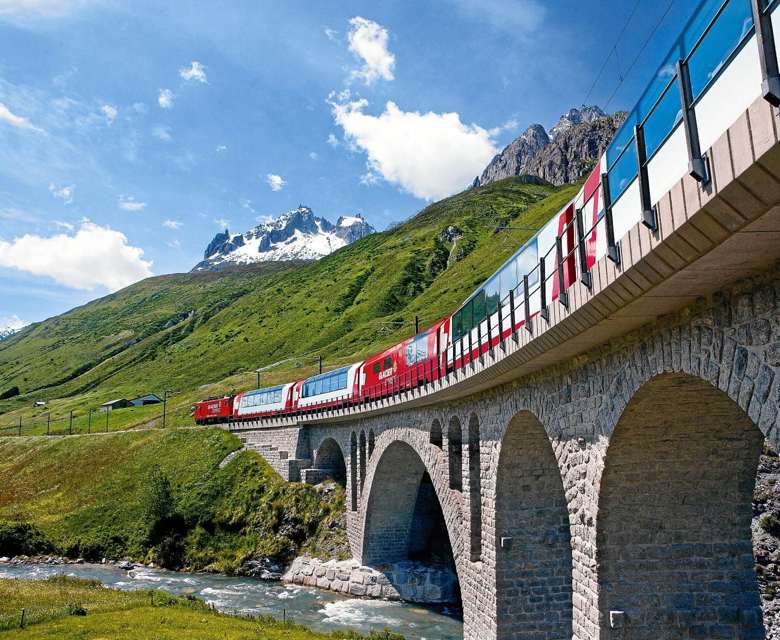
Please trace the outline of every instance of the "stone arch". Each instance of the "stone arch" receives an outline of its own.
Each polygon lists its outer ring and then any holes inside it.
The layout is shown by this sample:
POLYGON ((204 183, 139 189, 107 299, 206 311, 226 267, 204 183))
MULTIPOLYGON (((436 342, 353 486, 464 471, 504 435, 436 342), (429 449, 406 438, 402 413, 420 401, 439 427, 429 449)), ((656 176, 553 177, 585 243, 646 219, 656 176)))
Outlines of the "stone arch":
POLYGON ((358 462, 357 439, 356 433, 353 431, 350 437, 350 494, 351 498, 350 505, 352 511, 357 511, 358 507, 358 462))
POLYGON ((501 443, 496 477, 495 540, 496 557, 497 637, 501 640, 527 638, 572 638, 572 561, 569 517, 563 483, 553 448, 541 422, 529 411, 523 410, 513 416, 501 443))
POLYGON ((361 494, 365 483, 367 456, 367 439, 365 430, 361 430, 359 438, 359 490, 361 494))
POLYGON ((373 429, 370 429, 368 436, 368 461, 371 457, 375 448, 375 435, 373 429))
MULTIPOLYGON (((363 530, 361 556, 362 562, 367 565, 382 566, 403 597, 414 601, 414 591, 424 588, 447 594, 453 599, 459 601, 458 571, 450 527, 444 514, 444 506, 440 497, 442 491, 446 491, 441 482, 437 483, 423 460, 423 452, 403 440, 393 440, 382 449, 369 474, 369 492, 363 506, 363 530), (393 581, 393 564, 411 561, 426 565, 425 578, 417 585, 400 586, 393 581), (404 593, 411 586, 413 593, 404 593)), ((408 565, 403 572, 408 579, 408 565)))
POLYGON ((624 409, 611 436, 602 471, 597 528, 599 607, 603 638, 630 638, 639 640, 704 637, 763 637, 763 625, 752 551, 751 530, 753 484, 763 441, 762 433, 741 407, 724 393, 696 376, 669 372, 653 377, 639 388, 624 409))
POLYGON ((462 477, 462 429, 461 424, 458 418, 454 416, 450 419, 448 430, 448 449, 449 471, 449 485, 451 489, 462 491, 463 486, 462 477))
POLYGON ((437 447, 442 450, 443 447, 443 434, 441 424, 438 419, 434 419, 432 423, 429 440, 432 445, 437 447))
POLYGON ((320 444, 315 451, 314 462, 314 467, 319 471, 322 478, 330 478, 342 486, 346 488, 347 478, 346 462, 341 447, 334 438, 326 437, 320 444))
POLYGON ((470 532, 470 557, 473 562, 481 561, 482 551, 482 508, 480 438, 480 428, 479 421, 476 415, 472 414, 469 419, 468 430, 468 463, 469 473, 468 484, 469 488, 470 532))

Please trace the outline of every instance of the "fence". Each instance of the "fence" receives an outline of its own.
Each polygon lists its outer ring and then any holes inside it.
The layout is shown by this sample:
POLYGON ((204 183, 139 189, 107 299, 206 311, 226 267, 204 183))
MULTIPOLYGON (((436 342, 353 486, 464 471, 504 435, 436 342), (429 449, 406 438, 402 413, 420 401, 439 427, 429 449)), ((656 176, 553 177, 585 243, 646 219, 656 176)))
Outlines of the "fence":
MULTIPOLYGON (((113 411, 103 411, 92 409, 85 411, 71 411, 64 415, 55 416, 50 413, 30 418, 19 417, 14 424, 0 423, 0 437, 7 436, 63 436, 81 434, 103 433, 113 431, 131 430, 137 428, 137 422, 128 419, 138 417, 137 412, 133 412, 133 408, 125 408, 113 411)), ((166 423, 166 415, 163 407, 160 412, 141 417, 145 423, 144 428, 164 428, 166 423)))

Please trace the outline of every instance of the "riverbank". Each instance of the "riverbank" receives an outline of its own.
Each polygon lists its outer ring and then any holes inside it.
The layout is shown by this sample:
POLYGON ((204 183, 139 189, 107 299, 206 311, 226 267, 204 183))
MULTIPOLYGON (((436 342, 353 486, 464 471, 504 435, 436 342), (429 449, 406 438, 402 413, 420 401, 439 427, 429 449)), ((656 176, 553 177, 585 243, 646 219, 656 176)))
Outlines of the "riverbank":
POLYGON ((253 578, 204 573, 183 573, 137 565, 123 569, 116 563, 96 564, 14 563, 0 564, 0 579, 17 579, 21 583, 63 575, 99 581, 106 586, 123 591, 135 592, 157 589, 176 596, 197 598, 220 612, 257 617, 270 616, 279 620, 291 620, 327 637, 334 631, 341 630, 366 634, 388 628, 410 640, 458 640, 462 638, 462 622, 457 611, 388 601, 359 599, 313 588, 290 585, 253 578))
POLYGON ((205 640, 217 637, 226 640, 242 640, 248 637, 261 637, 267 640, 325 640, 337 637, 355 639, 367 637, 385 640, 403 640, 403 636, 389 632, 372 632, 368 637, 351 631, 319 633, 291 622, 281 622, 268 617, 231 616, 219 612, 197 598, 175 596, 159 590, 121 591, 104 587, 99 581, 65 576, 56 576, 43 580, 17 580, 0 578, 0 637, 33 639, 84 640, 106 637, 133 640, 205 640))

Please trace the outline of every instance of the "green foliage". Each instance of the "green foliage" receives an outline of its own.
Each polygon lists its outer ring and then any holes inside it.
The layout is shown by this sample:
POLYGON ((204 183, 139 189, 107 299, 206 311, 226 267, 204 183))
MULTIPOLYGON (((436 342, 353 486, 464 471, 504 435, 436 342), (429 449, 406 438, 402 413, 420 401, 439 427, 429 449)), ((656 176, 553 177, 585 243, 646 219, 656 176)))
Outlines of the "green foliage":
MULTIPOLYGON (((293 265, 269 264, 214 273, 177 274, 151 278, 49 320, 31 326, 0 343, 0 389, 18 385, 22 395, 0 401, 0 427, 16 424, 20 415, 26 424, 38 424, 36 433, 44 432, 47 411, 62 416, 75 408, 80 429, 86 430, 86 410, 107 400, 172 389, 178 391, 169 405, 169 425, 191 424, 190 407, 194 401, 212 393, 250 388, 255 382, 254 369, 296 355, 318 353, 325 357, 326 367, 336 366, 382 349, 412 334, 415 315, 424 328, 451 311, 534 232, 570 198, 576 187, 559 188, 522 184, 522 180, 509 179, 467 191, 429 206, 407 222, 385 232, 371 235, 318 261, 293 265), (459 235, 453 244, 440 239, 447 227, 456 227, 459 235), (32 400, 49 400, 47 408, 34 408, 32 400)), ((159 425, 159 409, 142 412, 118 411, 110 428, 159 425)), ((268 384, 308 375, 313 369, 311 359, 269 372, 263 379, 268 384)))
POLYGON ((61 439, 36 439, 0 438, 0 555, 55 553, 91 559, 131 557, 165 566, 238 572, 246 560, 259 556, 288 560, 302 549, 324 549, 337 557, 347 545, 342 531, 331 528, 343 511, 343 491, 339 489, 327 500, 312 486, 285 483, 257 453, 243 451, 221 470, 218 463, 242 445, 236 437, 217 429, 112 433, 98 437, 78 436, 61 439), (20 512, 26 521, 18 523, 20 512), (330 544, 340 537, 340 544, 330 544))
POLYGON ((51 543, 39 528, 28 522, 12 522, 0 522, 0 556, 33 555, 38 555, 50 552, 53 547, 51 543))
POLYGON ((775 537, 780 537, 780 520, 773 513, 764 513, 759 520, 759 526, 767 533, 775 537))
POLYGON ((0 395, 0 400, 4 400, 12 398, 17 396, 20 394, 20 390, 18 386, 13 386, 1 394, 0 395))

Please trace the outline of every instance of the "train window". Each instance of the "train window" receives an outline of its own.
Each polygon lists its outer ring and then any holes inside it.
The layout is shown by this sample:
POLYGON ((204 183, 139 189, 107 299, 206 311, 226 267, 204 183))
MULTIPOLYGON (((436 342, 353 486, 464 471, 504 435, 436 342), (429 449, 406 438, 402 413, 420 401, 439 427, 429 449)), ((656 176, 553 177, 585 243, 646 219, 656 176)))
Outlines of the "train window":
POLYGON ((527 274, 529 277, 529 285, 537 284, 538 278, 538 260, 537 241, 532 241, 517 255, 515 260, 517 265, 518 277, 518 283, 523 282, 523 276, 527 274))
POLYGON ((339 375, 339 389, 343 389, 347 388, 348 380, 348 373, 345 371, 339 375))
POLYGON ((458 311, 453 318, 453 335, 452 337, 454 342, 460 339, 463 333, 462 312, 458 311))
POLYGON ((499 274, 490 279, 485 286, 486 314, 491 315, 498 310, 500 293, 500 285, 499 274))
POLYGON ((485 318, 485 292, 483 288, 476 294, 473 300, 473 325, 476 326, 485 318))
POLYGON ((499 275, 500 279, 500 299, 503 300, 509 296, 510 291, 514 289, 517 285, 516 261, 511 262, 503 268, 499 275))
POLYGON ((378 374, 381 370, 381 362, 377 362, 373 365, 372 370, 374 374, 378 374))
POLYGON ((388 370, 386 369, 391 369, 393 364, 392 358, 391 356, 387 356, 384 360, 383 365, 383 369, 388 370))
POLYGON ((464 305, 462 310, 463 318, 463 322, 462 326, 464 335, 467 335, 473 326, 473 300, 464 305))

